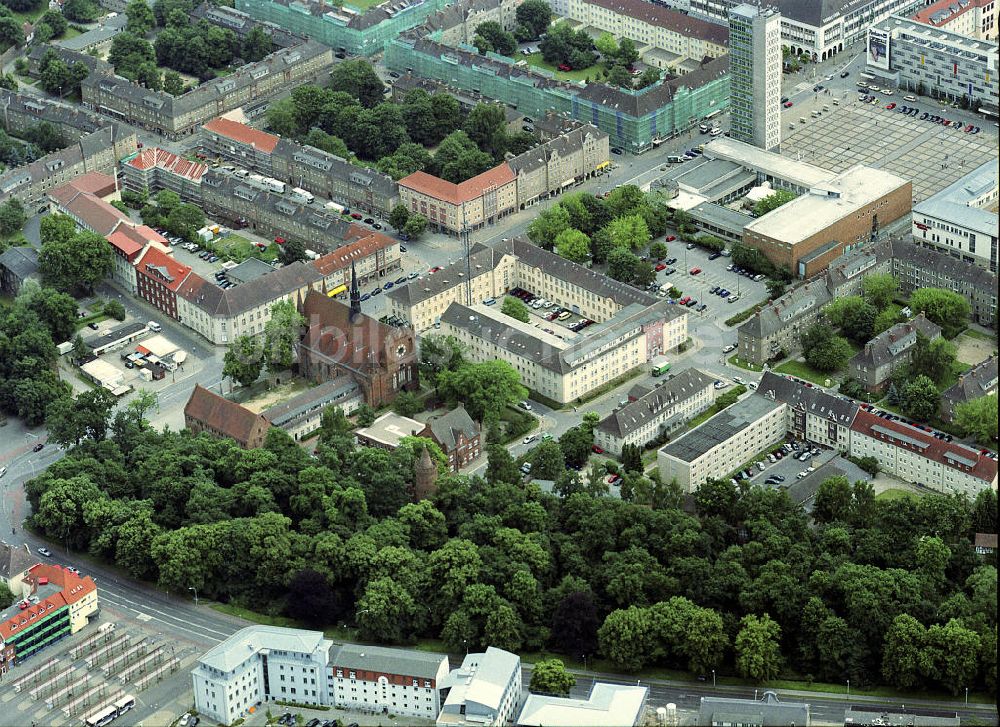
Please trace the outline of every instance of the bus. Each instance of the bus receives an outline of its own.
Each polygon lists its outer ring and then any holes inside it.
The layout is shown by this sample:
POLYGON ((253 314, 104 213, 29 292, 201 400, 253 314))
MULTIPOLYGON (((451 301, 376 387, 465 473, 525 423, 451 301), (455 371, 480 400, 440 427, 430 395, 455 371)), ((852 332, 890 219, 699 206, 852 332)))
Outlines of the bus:
POLYGON ((85 720, 87 727, 104 727, 114 720, 119 715, 116 707, 112 705, 105 708, 93 714, 85 720))
POLYGON ((872 74, 864 72, 858 74, 860 78, 865 81, 874 81, 876 77, 872 74))
POLYGON ((342 284, 334 288, 327 293, 327 296, 332 298, 343 293, 348 289, 346 284, 342 284))
POLYGON ((658 377, 667 373, 671 369, 671 364, 662 359, 658 359, 654 364, 651 372, 654 377, 658 377))
POLYGON ((116 709, 117 716, 120 716, 134 708, 136 703, 134 696, 130 695, 126 695, 115 702, 114 706, 116 709))
POLYGON ((718 109, 708 114, 703 118, 706 120, 710 120, 717 117, 722 113, 722 109, 718 109))

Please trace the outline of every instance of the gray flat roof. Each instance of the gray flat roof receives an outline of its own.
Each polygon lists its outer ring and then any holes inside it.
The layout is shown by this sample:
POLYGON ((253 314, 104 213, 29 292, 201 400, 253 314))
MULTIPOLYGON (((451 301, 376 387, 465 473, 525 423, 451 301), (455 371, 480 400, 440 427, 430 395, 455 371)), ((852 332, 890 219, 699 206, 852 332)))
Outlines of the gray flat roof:
POLYGON ((338 377, 310 389, 282 403, 265 410, 262 414, 275 426, 280 427, 313 410, 318 406, 323 406, 351 396, 361 390, 356 381, 348 377, 338 377))
POLYGON ((685 462, 691 463, 717 446, 727 441, 746 428, 783 404, 755 394, 748 397, 723 410, 683 436, 664 446, 661 451, 685 462))
POLYGON ((329 652, 329 663, 331 668, 342 668, 373 671, 388 674, 429 679, 436 679, 443 661, 446 669, 448 665, 448 657, 444 654, 424 652, 413 649, 404 649, 355 644, 332 645, 329 652))
POLYGON ((998 215, 994 212, 970 205, 987 193, 998 186, 998 162, 996 158, 984 163, 928 199, 921 202, 914 207, 913 215, 927 215, 988 236, 996 236, 998 227, 998 215))
POLYGON ((744 226, 754 219, 750 216, 730 209, 724 206, 709 201, 696 206, 688 211, 695 221, 707 223, 726 230, 736 234, 741 234, 744 226))

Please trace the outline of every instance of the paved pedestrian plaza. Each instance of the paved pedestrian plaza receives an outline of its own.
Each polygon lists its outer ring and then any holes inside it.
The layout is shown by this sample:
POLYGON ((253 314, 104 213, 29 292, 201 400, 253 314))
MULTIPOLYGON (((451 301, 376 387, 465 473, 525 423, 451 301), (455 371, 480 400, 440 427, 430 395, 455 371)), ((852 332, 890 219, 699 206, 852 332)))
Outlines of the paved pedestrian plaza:
MULTIPOLYGON (((912 179, 914 200, 919 203, 991 157, 997 157, 997 135, 991 122, 985 119, 979 124, 983 130, 978 134, 965 133, 962 129, 950 128, 884 108, 893 99, 883 99, 876 106, 855 102, 853 95, 833 106, 831 98, 822 96, 785 113, 781 150, 784 155, 837 171, 862 163, 889 171, 901 177, 912 179), (813 111, 820 111, 818 119, 812 116, 813 111)), ((942 109, 922 103, 921 110, 949 118, 950 109, 942 109)), ((896 99, 897 104, 907 104, 896 99)))

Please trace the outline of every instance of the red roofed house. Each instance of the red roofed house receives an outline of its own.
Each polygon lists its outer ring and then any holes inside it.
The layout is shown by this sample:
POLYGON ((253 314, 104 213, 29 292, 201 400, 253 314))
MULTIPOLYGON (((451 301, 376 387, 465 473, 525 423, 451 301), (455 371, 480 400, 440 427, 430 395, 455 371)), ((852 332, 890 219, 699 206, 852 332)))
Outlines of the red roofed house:
POLYGON ((241 447, 249 449, 262 447, 271 424, 266 418, 197 384, 184 409, 185 426, 195 434, 207 432, 217 437, 227 437, 236 441, 241 447))
POLYGON ((0 613, 0 673, 5 673, 11 666, 23 662, 42 649, 68 635, 75 633, 88 624, 98 611, 98 595, 95 582, 88 576, 83 577, 59 565, 37 564, 29 569, 24 581, 28 599, 17 602, 0 613))
POLYGON ((148 246, 135 263, 137 290, 138 295, 166 314, 175 319, 179 318, 177 311, 177 292, 183 282, 191 272, 191 268, 179 262, 156 246, 148 246))
POLYGON ((381 278, 401 270, 401 256, 398 242, 382 233, 368 230, 352 224, 345 236, 349 243, 313 261, 313 265, 323 277, 324 284, 331 293, 339 288, 346 292, 350 282, 351 266, 354 264, 359 283, 363 284, 377 278, 381 278))
POLYGON ((112 278, 134 295, 138 291, 134 263, 149 243, 158 243, 165 250, 169 250, 169 243, 164 237, 145 225, 137 225, 125 214, 107 202, 105 198, 117 193, 114 178, 100 173, 87 173, 68 183, 49 192, 51 211, 69 215, 80 227, 104 236, 112 246, 115 256, 112 278))
POLYGON ((227 159, 241 162, 246 168, 270 170, 272 166, 271 156, 279 141, 279 137, 256 129, 245 124, 223 117, 218 117, 206 123, 203 127, 208 143, 202 145, 207 149, 214 149, 227 159))
POLYGON ((1000 7, 994 0, 964 0, 960 3, 953 0, 938 0, 934 2, 929 2, 912 16, 912 20, 960 35, 981 40, 991 40, 997 36, 1000 7))
POLYGON ((877 459, 882 470, 909 482, 919 483, 940 492, 961 494, 973 499, 985 487, 997 489, 998 461, 988 456, 988 451, 936 438, 931 433, 905 423, 882 418, 864 409, 860 409, 852 425, 850 453, 855 457, 873 456, 877 459))
POLYGON ((419 213, 438 229, 458 233, 464 230, 474 230, 493 222, 517 209, 516 177, 508 164, 504 163, 459 184, 452 183, 421 171, 416 172, 398 181, 401 202, 413 213, 419 213))
POLYGON ((298 348, 300 374, 321 383, 341 376, 351 376, 360 386, 366 403, 373 407, 380 407, 392 402, 399 391, 415 388, 418 381, 415 335, 411 328, 390 326, 360 312, 360 295, 356 283, 352 286, 350 307, 315 290, 308 291, 298 307, 306 320, 306 329, 298 348))
POLYGON ((199 200, 201 196, 200 187, 202 177, 209 167, 205 164, 191 161, 161 148, 145 148, 122 164, 125 188, 138 193, 152 194, 153 190, 164 189, 172 190, 185 200, 199 200))

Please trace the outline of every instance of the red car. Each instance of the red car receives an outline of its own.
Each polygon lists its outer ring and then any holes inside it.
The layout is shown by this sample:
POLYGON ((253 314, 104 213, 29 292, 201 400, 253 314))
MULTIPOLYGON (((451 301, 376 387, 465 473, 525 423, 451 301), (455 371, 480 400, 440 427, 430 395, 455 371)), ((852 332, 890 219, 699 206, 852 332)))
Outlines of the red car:
POLYGON ((431 268, 428 272, 431 274, 435 273, 441 270, 442 269, 440 266, 436 266, 431 268))
POLYGON ((665 239, 666 239, 666 242, 672 242, 676 240, 676 236, 672 235, 668 235, 665 239))
POLYGON ((594 453, 599 454, 603 454, 604 452, 603 448, 595 444, 591 446, 591 448, 594 453))
POLYGON ((679 305, 685 305, 691 300, 691 296, 683 296, 678 302, 679 305))
POLYGON ((663 263, 659 263, 655 266, 655 270, 658 272, 666 269, 667 266, 663 263))
POLYGON ((356 220, 360 220, 364 217, 360 214, 358 213, 351 213, 350 217, 356 220))
POLYGON ((695 267, 690 270, 690 274, 695 275, 696 275, 702 272, 701 268, 695 267))
POLYGON ((274 240, 275 243, 281 245, 285 243, 286 242, 285 238, 281 237, 275 237, 274 240))
POLYGON ((788 101, 784 103, 784 107, 786 108, 790 108, 793 106, 793 102, 792 101, 788 101))
POLYGON ((888 110, 892 110, 897 107, 895 106, 898 104, 894 103, 890 103, 885 107, 887 111, 888 110))
POLYGON ((567 64, 563 63, 558 65, 558 70, 565 72, 567 72, 572 71, 572 67, 567 64))

